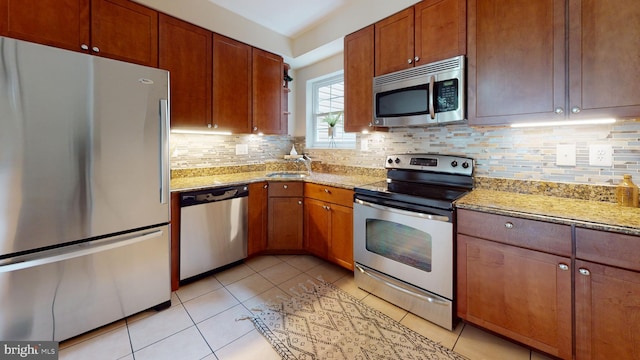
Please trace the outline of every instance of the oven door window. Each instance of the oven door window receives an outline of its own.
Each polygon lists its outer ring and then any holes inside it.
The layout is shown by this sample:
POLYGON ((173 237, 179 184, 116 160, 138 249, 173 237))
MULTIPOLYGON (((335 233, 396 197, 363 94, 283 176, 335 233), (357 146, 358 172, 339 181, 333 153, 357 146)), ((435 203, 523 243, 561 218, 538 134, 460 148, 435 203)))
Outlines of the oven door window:
POLYGON ((401 224, 385 220, 371 219, 366 219, 366 249, 371 252, 406 265, 431 273, 432 257, 432 239, 430 234, 414 228, 401 224))

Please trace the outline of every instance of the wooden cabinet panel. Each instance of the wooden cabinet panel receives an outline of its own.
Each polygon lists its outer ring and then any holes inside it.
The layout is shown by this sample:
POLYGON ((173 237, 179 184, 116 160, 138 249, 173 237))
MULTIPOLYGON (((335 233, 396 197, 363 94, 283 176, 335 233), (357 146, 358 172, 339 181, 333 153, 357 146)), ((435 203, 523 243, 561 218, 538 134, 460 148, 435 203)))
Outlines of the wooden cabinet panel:
POLYGON ((346 132, 357 132, 373 130, 372 124, 373 116, 373 92, 374 60, 374 26, 372 25, 344 37, 344 68, 345 90, 345 99, 344 128, 346 132))
POLYGON ((510 123, 520 120, 544 119, 549 120, 565 116, 554 113, 555 109, 564 109, 566 92, 565 81, 565 0, 541 1, 515 1, 505 2, 501 0, 469 0, 468 33, 468 116, 470 124, 510 123))
POLYGON ((240 42, 214 33, 213 38, 213 118, 214 128, 235 133, 251 133, 252 103, 251 97, 252 87, 251 71, 252 67, 252 50, 250 46, 240 42))
POLYGON ((267 248, 267 233, 268 229, 267 225, 268 221, 268 184, 265 182, 259 182, 257 183, 252 183, 248 185, 249 190, 248 205, 248 256, 251 256, 261 252, 267 248))
POLYGON ((274 181, 276 182, 269 182, 269 186, 268 191, 270 197, 302 197, 304 192, 304 183, 295 181, 280 182, 274 181))
POLYGON ((322 258, 327 258, 328 254, 331 224, 331 214, 325 203, 315 199, 305 198, 304 207, 304 235, 305 242, 304 246, 306 250, 322 258))
POLYGON ((576 327, 576 359, 584 360, 591 359, 640 359, 640 354, 637 347, 640 342, 640 281, 640 273, 620 269, 608 266, 577 260, 575 277, 576 327))
POLYGON ((569 109, 577 108, 581 111, 576 114, 571 113, 571 117, 637 117, 640 113, 640 47, 637 42, 640 35, 640 2, 636 0, 569 0, 570 35, 569 50, 570 87, 569 92, 569 109))
POLYGON ((268 201, 268 227, 267 250, 303 250, 303 197, 270 197, 268 201))
POLYGON ((158 13, 151 9, 127 0, 91 0, 91 47, 97 55, 153 67, 158 67, 158 13))
POLYGON ((414 56, 418 58, 418 62, 415 65, 427 64, 433 62, 464 54, 466 53, 466 0, 423 0, 415 5, 414 9, 415 13, 415 23, 414 56))
POLYGON ((210 124, 211 117, 212 35, 210 31, 164 14, 159 14, 159 40, 160 44, 159 63, 160 68, 170 71, 171 108, 171 128, 203 128, 210 124))
POLYGON ((570 359, 572 355, 572 314, 570 258, 553 255, 488 241, 459 234, 458 239, 459 257, 458 262, 465 265, 459 269, 458 276, 463 278, 464 287, 458 287, 458 296, 465 299, 458 309, 459 315, 469 321, 545 352, 564 359, 570 359))
POLYGON ((380 21, 375 24, 375 74, 376 76, 408 68, 413 67, 414 49, 414 8, 411 7, 380 21))
POLYGON ((334 204, 330 205, 331 221, 330 240, 328 258, 331 261, 343 267, 353 271, 354 270, 353 251, 353 208, 334 204))
POLYGON ((311 183, 304 183, 304 193, 306 197, 312 198, 327 202, 341 205, 349 207, 353 207, 353 200, 354 192, 351 190, 311 183))
POLYGON ((571 227, 567 225, 549 223, 538 221, 485 213, 463 209, 458 209, 457 232, 459 233, 512 245, 570 257, 572 253, 571 232, 571 227))
POLYGON ((0 35, 76 51, 86 51, 81 48, 83 44, 88 47, 90 43, 89 32, 90 0, 0 0, 0 35))
POLYGON ((581 228, 576 228, 576 258, 632 270, 640 272, 640 238, 636 236, 608 232, 581 228))
POLYGON ((282 57, 253 47, 252 52, 252 94, 253 132, 257 133, 282 135, 288 133, 286 118, 282 116, 281 103, 284 67, 282 57))

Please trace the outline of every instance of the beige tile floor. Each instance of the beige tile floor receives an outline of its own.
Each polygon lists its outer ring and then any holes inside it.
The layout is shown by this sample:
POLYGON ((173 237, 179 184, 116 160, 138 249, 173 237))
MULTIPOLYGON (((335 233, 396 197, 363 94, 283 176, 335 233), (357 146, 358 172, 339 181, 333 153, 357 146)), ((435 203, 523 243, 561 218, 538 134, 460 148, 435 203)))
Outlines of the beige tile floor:
POLYGON ((453 332, 445 330, 357 288, 354 283, 352 273, 312 256, 260 256, 227 270, 182 287, 172 294, 172 307, 160 312, 146 311, 61 343, 60 348, 60 359, 112 359, 135 360, 154 359, 188 360, 192 359, 247 360, 252 359, 267 360, 280 359, 268 342, 256 331, 251 321, 241 319, 250 314, 250 309, 275 296, 284 295, 293 287, 302 282, 320 276, 415 331, 471 359, 543 360, 549 358, 460 322, 453 332))

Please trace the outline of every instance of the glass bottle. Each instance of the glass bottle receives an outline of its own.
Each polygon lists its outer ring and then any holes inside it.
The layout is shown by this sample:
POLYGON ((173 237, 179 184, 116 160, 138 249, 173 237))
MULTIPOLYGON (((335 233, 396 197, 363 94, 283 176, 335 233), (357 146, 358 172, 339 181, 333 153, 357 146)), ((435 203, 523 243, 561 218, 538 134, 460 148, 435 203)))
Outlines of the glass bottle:
POLYGON ((638 207, 639 199, 639 193, 638 188, 632 181, 632 176, 628 174, 625 174, 621 183, 617 186, 616 191, 617 203, 622 206, 631 207, 638 207))

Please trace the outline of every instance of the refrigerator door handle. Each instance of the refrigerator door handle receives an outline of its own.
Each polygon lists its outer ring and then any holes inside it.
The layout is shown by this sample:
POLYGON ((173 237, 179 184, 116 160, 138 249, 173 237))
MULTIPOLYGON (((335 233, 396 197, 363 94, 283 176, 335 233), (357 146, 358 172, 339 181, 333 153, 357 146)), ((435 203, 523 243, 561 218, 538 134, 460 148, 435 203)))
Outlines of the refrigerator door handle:
POLYGON ((169 103, 167 99, 160 99, 160 132, 161 130, 160 139, 160 174, 160 204, 167 204, 167 195, 169 187, 168 164, 169 143, 168 138, 169 140, 169 103))
POLYGON ((99 244, 94 246, 89 245, 84 248, 50 256, 44 256, 39 258, 22 261, 19 259, 9 264, 0 266, 0 273, 10 272, 34 267, 71 259, 121 247, 130 245, 150 239, 162 236, 163 232, 162 230, 158 230, 152 232, 111 241, 105 244, 99 244))

